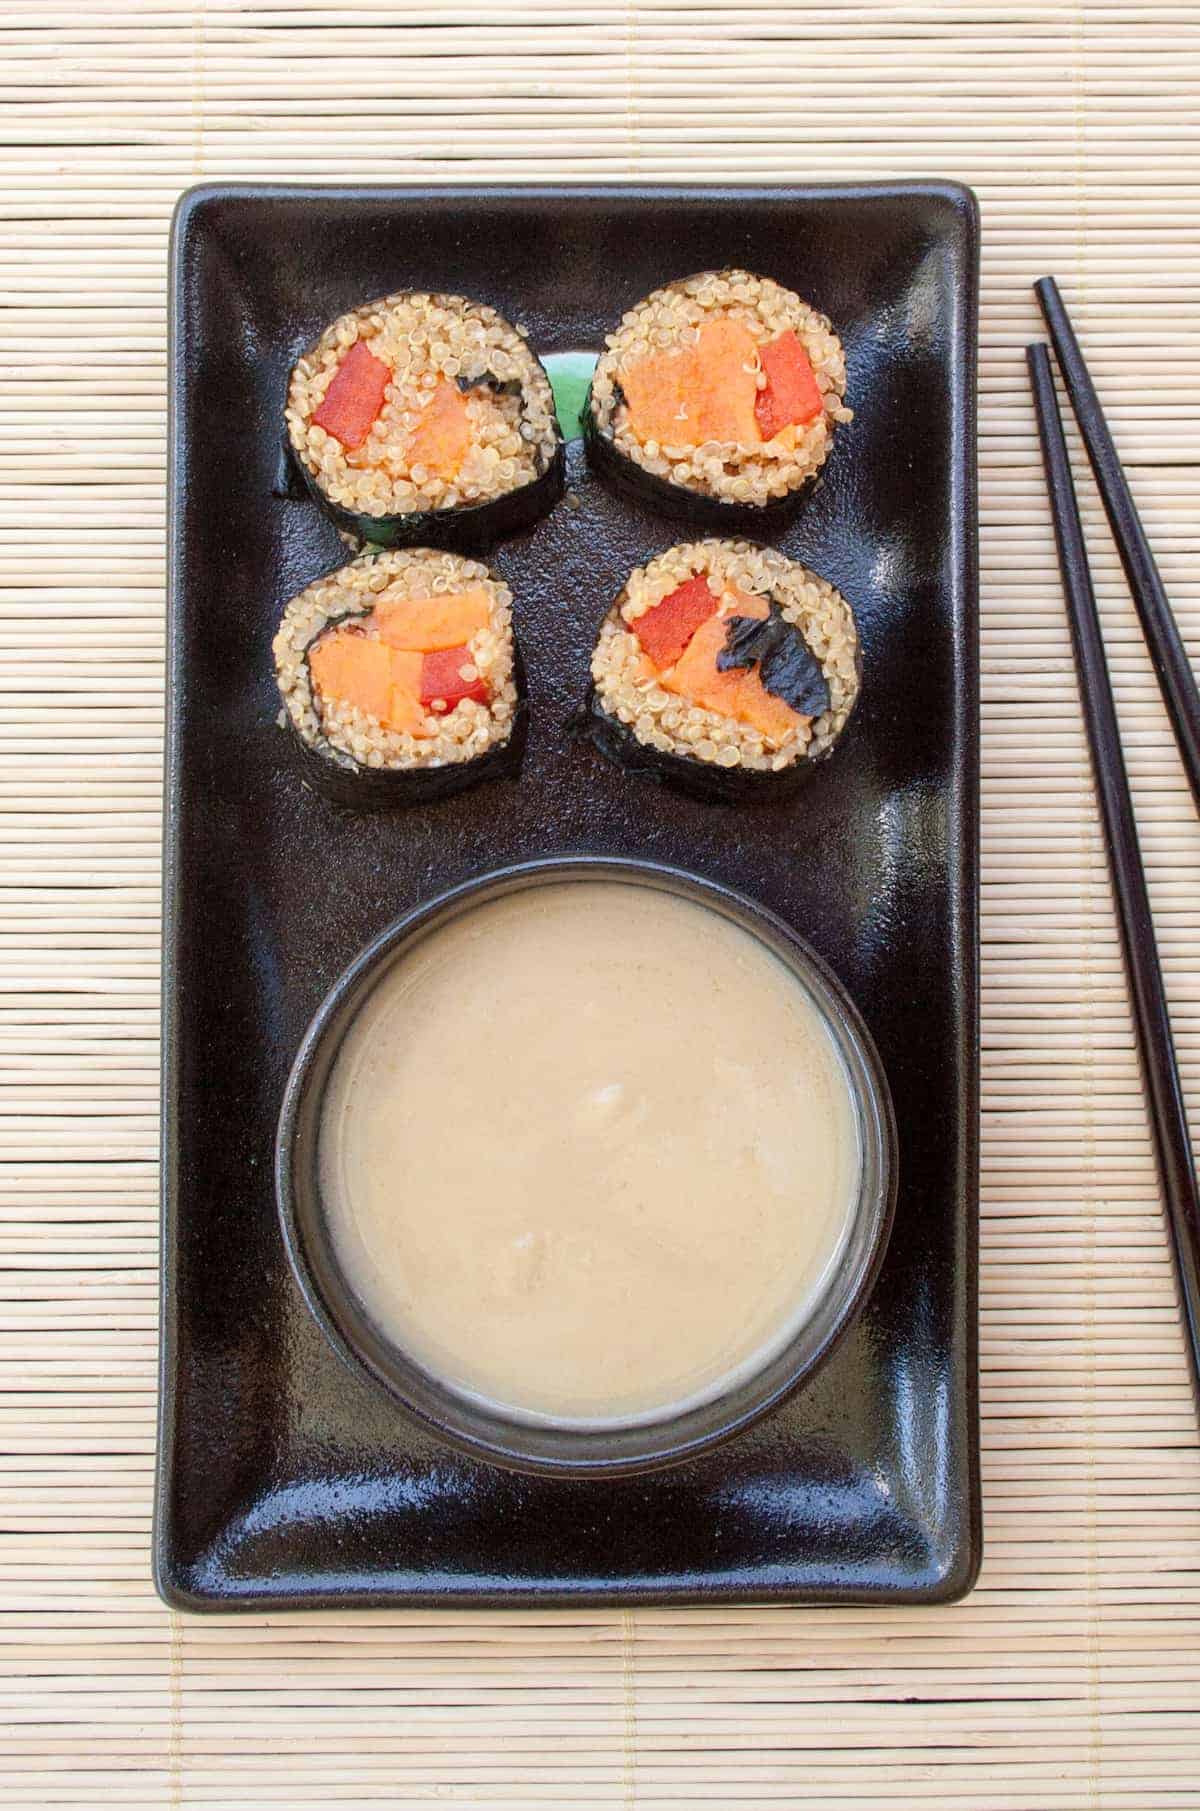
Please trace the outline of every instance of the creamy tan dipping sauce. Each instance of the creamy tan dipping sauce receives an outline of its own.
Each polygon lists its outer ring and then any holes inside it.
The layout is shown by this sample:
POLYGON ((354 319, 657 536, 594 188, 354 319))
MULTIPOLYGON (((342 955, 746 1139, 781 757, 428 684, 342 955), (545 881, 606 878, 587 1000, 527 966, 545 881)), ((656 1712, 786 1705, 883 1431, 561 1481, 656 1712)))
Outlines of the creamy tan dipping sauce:
POLYGON ((320 1180, 334 1244, 349 1280, 382 1332, 446 1382, 520 1415, 576 1422, 646 1420, 716 1394, 783 1344, 813 1304, 842 1247, 858 1191, 860 1162, 856 1114, 844 1069, 823 1020, 800 982, 759 940, 713 911, 662 891, 617 882, 579 881, 532 888, 480 907, 431 934, 393 966, 365 1002, 339 1053, 322 1110, 320 1180))

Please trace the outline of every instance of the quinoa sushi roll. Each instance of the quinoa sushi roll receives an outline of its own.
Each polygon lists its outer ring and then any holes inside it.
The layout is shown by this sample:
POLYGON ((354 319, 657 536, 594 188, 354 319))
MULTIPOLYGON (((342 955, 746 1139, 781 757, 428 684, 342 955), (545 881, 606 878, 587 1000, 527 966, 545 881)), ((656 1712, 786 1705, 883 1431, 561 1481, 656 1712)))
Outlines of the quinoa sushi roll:
POLYGON ((522 334, 492 308, 460 296, 398 292, 339 317, 292 368, 285 414, 289 443, 304 481, 339 528, 365 541, 393 547, 431 540, 472 552, 490 539, 530 527, 563 493, 565 458, 549 379, 522 334))
POLYGON ((796 500, 824 465, 836 425, 853 418, 845 403, 845 364, 842 346, 828 319, 788 288, 740 269, 702 273, 659 288, 624 315, 596 366, 583 416, 585 445, 595 470, 643 503, 709 526, 769 520, 796 500))
POLYGON ((512 597, 506 585, 482 564, 447 552, 415 548, 363 555, 308 587, 287 605, 274 641, 276 676, 293 745, 308 776, 343 803, 417 803, 453 793, 481 779, 518 769, 526 730, 523 671, 512 625, 512 597))
POLYGON ((706 798, 730 801, 777 796, 794 788, 832 751, 847 725, 859 693, 861 667, 856 626, 849 604, 827 581, 777 551, 742 541, 707 540, 678 545, 634 571, 602 622, 592 659, 584 725, 601 751, 618 764, 706 798))

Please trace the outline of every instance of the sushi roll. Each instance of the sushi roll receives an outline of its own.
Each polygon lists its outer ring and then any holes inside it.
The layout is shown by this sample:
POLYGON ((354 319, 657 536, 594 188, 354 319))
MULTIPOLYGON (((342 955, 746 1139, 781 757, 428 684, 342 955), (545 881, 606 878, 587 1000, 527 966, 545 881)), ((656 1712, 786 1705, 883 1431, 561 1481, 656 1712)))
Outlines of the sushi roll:
POLYGON ((591 663, 591 683, 584 709, 583 725, 603 753, 622 766, 707 798, 729 801, 786 794, 829 755, 844 731, 858 697, 861 672, 858 637, 851 607, 829 582, 779 552, 744 541, 708 540, 678 545, 634 571, 602 622, 591 663))
POLYGON ((402 291, 338 317, 292 369, 285 412, 288 440, 304 481, 340 529, 373 544, 393 546, 433 541, 468 551, 481 550, 488 540, 529 527, 552 507, 563 491, 565 458, 550 381, 522 334, 491 307, 458 296, 402 291))
POLYGON ((853 418, 845 403, 846 380, 843 348, 828 319, 794 293, 772 280, 737 269, 702 273, 659 288, 624 315, 596 366, 583 416, 585 446, 596 472, 645 504, 711 526, 768 521, 794 503, 825 463, 836 425, 853 418))
POLYGON ((527 728, 523 673, 512 625, 512 597, 506 585, 482 564, 447 552, 416 548, 363 555, 306 588, 286 606, 274 643, 276 674, 287 724, 304 771, 338 801, 406 804, 444 796, 484 778, 517 770, 527 728))

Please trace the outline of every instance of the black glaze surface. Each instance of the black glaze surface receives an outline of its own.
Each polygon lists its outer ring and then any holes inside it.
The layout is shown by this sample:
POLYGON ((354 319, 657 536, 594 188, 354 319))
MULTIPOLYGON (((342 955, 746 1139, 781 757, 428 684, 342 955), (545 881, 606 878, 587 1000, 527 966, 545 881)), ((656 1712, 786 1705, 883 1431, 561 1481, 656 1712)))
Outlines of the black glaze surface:
POLYGON ((155 1577, 170 1602, 193 1608, 462 1602, 947 1600, 970 1587, 979 1558, 976 1363, 977 971, 977 697, 974 416, 977 221, 972 197, 951 184, 795 190, 199 190, 183 200, 174 238, 164 1046, 164 1309, 155 1577), (411 905, 490 866, 575 851, 661 858, 747 892, 796 928, 831 965, 862 1010, 888 1073, 898 1117, 901 1181, 893 1235, 877 1288, 827 1366, 781 1408, 705 1457, 647 1476, 596 1483, 524 1477, 458 1456, 346 1373, 305 1306, 287 1264, 275 1212, 270 1157, 285 1077, 307 1021, 337 975, 363 943, 411 905), (342 556, 335 530, 312 503, 273 497, 286 373, 326 320, 366 296, 405 286, 467 290, 527 323, 537 352, 595 344, 613 313, 680 272, 734 261, 779 277, 830 313, 846 345, 854 422, 841 427, 820 484, 776 543, 829 578, 853 603, 864 643, 865 692, 841 746, 798 796, 742 812, 633 783, 563 726, 583 692, 598 623, 631 566, 673 544, 680 531, 590 481, 578 443, 569 448, 569 497, 529 535, 498 546, 491 559, 512 585, 534 712, 524 771, 423 809, 351 813, 296 782, 273 683, 270 642, 283 603, 342 556))

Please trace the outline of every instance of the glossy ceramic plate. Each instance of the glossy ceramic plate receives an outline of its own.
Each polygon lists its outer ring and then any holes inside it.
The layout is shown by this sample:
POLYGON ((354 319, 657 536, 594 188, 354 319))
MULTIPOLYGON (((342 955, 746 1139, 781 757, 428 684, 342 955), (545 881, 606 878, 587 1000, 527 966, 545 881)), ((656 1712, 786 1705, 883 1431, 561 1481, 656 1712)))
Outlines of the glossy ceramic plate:
POLYGON ((186 1608, 455 1603, 949 1600, 969 1588, 979 1561, 976 1316, 977 1026, 977 696, 974 418, 977 214, 968 190, 929 183, 802 189, 203 189, 184 198, 176 220, 172 273, 171 577, 164 999, 163 1332, 155 1576, 165 1598, 186 1608), (362 944, 421 901, 491 867, 568 852, 657 858, 742 890, 790 923, 829 962, 863 1013, 887 1070, 898 1118, 900 1189, 888 1256, 865 1308, 820 1373, 763 1420, 699 1459, 640 1477, 571 1482, 507 1472, 447 1448, 338 1361, 300 1295, 283 1250, 272 1185, 272 1141, 289 1066, 315 1007, 362 944), (568 498, 532 532, 497 546, 491 558, 513 587, 534 712, 524 772, 420 810, 348 812, 299 784, 277 716, 270 643, 284 601, 346 556, 313 502, 279 494, 281 408, 290 364, 330 317, 400 286, 460 291, 494 302, 545 353, 595 347, 621 309, 672 276, 733 262, 773 275, 829 312, 845 343, 854 423, 840 428, 821 483, 788 523, 764 537, 825 575, 852 600, 863 636, 864 692, 834 759, 790 800, 735 809, 682 798, 619 772, 567 729, 583 695, 597 624, 631 567, 689 533, 602 490, 570 447, 568 498))

